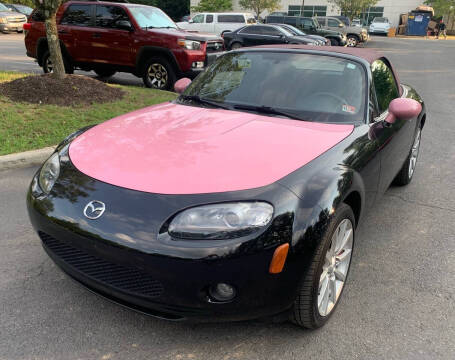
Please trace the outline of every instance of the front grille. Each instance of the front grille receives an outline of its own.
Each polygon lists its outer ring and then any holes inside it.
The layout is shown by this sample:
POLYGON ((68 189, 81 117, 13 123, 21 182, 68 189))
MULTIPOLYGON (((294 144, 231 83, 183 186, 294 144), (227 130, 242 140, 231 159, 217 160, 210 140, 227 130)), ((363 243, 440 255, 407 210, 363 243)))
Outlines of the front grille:
POLYGON ((26 18, 20 17, 7 17, 7 21, 10 23, 17 23, 26 22, 26 18))
POLYGON ((218 52, 223 51, 223 43, 221 42, 209 42, 207 43, 206 52, 209 53, 218 52))
POLYGON ((40 231, 38 234, 47 250, 54 254, 55 256, 78 272, 98 282, 121 291, 150 298, 155 298, 160 296, 163 292, 162 284, 158 281, 153 279, 147 274, 134 268, 118 265, 99 258, 59 241, 51 236, 40 231))

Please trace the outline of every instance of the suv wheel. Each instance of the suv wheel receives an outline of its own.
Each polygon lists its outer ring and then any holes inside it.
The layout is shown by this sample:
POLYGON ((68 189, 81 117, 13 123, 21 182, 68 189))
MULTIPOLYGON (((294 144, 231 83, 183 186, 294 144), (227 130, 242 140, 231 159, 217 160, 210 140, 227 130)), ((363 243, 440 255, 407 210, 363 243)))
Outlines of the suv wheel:
POLYGON ((145 65, 145 69, 143 77, 143 82, 147 87, 152 88, 163 90, 170 90, 174 84, 176 80, 176 76, 174 71, 168 61, 160 57, 155 57, 148 60, 145 65))
MULTIPOLYGON (((50 56, 50 51, 46 50, 43 55, 41 61, 44 74, 45 73, 52 73, 53 71, 53 65, 50 56)), ((63 59, 65 70, 66 74, 73 74, 74 70, 74 68, 64 56, 63 59)))
POLYGON ((115 70, 105 69, 97 69, 93 71, 97 74, 98 77, 103 78, 108 78, 114 75, 116 72, 115 70))
POLYGON ((242 44, 238 42, 234 42, 231 46, 231 50, 233 50, 238 49, 242 47, 242 44))
POLYGON ((339 43, 337 39, 330 38, 331 46, 339 46, 339 43))
POLYGON ((359 41, 357 37, 358 36, 352 35, 348 35, 347 40, 347 46, 350 47, 355 47, 357 46, 359 41))

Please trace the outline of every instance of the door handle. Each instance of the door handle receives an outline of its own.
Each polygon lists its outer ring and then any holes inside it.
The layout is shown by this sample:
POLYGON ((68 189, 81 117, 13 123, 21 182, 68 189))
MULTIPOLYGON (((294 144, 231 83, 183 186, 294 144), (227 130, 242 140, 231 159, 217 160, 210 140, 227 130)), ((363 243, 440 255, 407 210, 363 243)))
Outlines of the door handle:
POLYGON ((101 34, 99 33, 93 33, 92 36, 94 38, 101 38, 101 34))

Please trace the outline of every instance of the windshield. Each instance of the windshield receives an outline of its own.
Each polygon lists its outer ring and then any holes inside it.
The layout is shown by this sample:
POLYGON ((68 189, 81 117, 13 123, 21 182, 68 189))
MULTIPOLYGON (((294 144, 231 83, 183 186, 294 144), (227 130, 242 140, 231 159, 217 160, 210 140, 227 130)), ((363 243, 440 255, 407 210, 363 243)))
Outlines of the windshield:
POLYGON ((185 91, 182 98, 194 96, 234 108, 238 106, 260 107, 273 108, 275 117, 277 111, 291 115, 290 117, 308 121, 339 123, 349 123, 360 122, 364 120, 366 91, 366 77, 364 67, 358 63, 337 57, 287 52, 254 51, 229 53, 220 57, 203 73, 198 76, 185 91))
POLYGON ((32 13, 33 9, 29 7, 21 5, 15 5, 15 6, 18 10, 26 15, 30 15, 32 13))
POLYGON ((176 24, 171 20, 164 12, 157 8, 145 6, 129 6, 128 8, 134 18, 138 24, 142 28, 177 28, 176 24))
POLYGON ((11 9, 9 9, 4 5, 0 3, 0 11, 8 11, 11 9))
POLYGON ((374 18, 373 22, 380 23, 384 23, 388 22, 387 18, 380 17, 378 18, 374 18))

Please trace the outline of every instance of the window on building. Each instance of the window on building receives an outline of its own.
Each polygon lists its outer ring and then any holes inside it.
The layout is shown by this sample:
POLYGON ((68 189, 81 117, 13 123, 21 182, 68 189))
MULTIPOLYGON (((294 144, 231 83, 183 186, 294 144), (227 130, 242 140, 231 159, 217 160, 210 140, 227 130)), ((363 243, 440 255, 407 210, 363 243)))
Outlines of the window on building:
MULTIPOLYGON (((368 25, 370 25, 372 21, 375 17, 382 17, 384 12, 384 7, 371 7, 366 10, 366 11, 361 13, 360 18, 363 24, 368 25)), ((341 14, 342 16, 346 16, 347 15, 342 12, 341 14)))
POLYGON ((318 6, 308 5, 310 6, 305 5, 303 9, 303 13, 302 15, 301 9, 301 5, 289 5, 288 10, 288 15, 293 16, 303 16, 307 17, 318 16, 326 16, 327 10, 327 6, 318 6))

